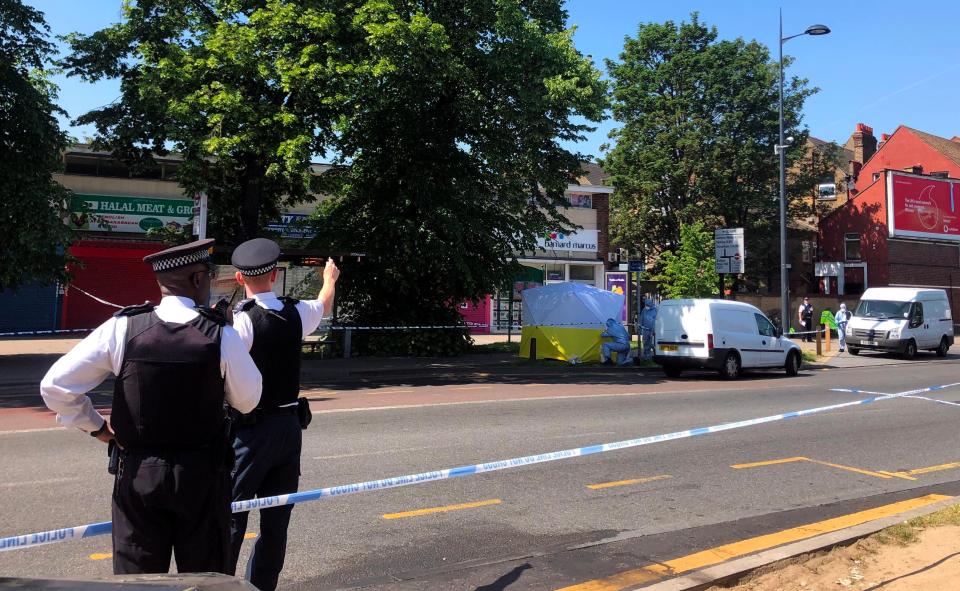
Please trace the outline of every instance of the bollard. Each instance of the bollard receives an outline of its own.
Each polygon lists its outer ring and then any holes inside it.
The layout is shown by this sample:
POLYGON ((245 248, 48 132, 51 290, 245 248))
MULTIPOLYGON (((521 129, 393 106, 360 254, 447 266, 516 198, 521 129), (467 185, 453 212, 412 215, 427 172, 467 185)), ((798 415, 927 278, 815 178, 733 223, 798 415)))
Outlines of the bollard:
POLYGON ((829 352, 831 351, 831 330, 829 325, 827 325, 826 328, 825 332, 826 340, 826 351, 829 352))
MULTIPOLYGON (((818 357, 822 355, 822 347, 821 330, 816 330, 816 353, 818 357)), ((821 324, 821 329, 823 326, 821 324)))
POLYGON ((348 359, 351 355, 352 328, 346 328, 344 336, 343 347, 343 358, 348 359))
POLYGON ((529 357, 532 362, 537 360, 537 338, 530 338, 530 352, 529 357))

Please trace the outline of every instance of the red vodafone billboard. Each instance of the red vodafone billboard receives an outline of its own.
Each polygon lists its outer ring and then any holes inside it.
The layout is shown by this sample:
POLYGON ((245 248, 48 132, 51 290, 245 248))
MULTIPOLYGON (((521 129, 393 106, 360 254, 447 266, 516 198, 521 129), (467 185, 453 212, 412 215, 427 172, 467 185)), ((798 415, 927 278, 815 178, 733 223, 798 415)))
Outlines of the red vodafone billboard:
POLYGON ((960 242, 960 182, 952 181, 893 171, 887 171, 887 211, 890 237, 910 237, 960 242))

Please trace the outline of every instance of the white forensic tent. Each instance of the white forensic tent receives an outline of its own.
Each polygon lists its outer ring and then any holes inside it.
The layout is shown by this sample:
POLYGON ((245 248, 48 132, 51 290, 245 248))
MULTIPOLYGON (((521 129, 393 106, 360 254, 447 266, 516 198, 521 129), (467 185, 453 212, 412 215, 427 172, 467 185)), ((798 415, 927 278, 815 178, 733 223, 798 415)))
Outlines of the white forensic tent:
POLYGON ((608 318, 620 319, 625 296, 581 283, 557 283, 526 290, 523 294, 524 325, 522 331, 520 356, 530 358, 530 339, 537 339, 537 357, 563 360, 600 361, 601 336, 608 318))

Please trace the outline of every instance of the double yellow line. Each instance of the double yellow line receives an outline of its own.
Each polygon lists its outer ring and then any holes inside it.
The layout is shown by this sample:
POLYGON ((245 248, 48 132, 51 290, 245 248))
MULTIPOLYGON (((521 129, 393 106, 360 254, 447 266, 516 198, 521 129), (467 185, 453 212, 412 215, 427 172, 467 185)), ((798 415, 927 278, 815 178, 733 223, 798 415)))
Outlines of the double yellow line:
POLYGON ((730 468, 737 469, 747 469, 798 462, 807 462, 882 479, 899 478, 910 480, 917 480, 912 474, 900 472, 874 471, 809 458, 801 456, 733 465, 730 468))
POLYGON ((562 588, 557 591, 624 591, 637 586, 711 566, 736 558, 762 551, 786 544, 833 532, 933 504, 953 497, 935 494, 931 494, 835 518, 808 524, 774 533, 735 542, 660 563, 629 570, 606 577, 562 588))

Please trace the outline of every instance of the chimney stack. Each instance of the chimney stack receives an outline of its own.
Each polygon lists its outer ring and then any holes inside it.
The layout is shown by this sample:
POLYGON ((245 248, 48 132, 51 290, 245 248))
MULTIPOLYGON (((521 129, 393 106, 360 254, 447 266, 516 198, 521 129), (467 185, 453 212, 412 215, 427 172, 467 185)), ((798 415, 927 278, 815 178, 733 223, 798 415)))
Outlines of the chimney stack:
POLYGON ((877 151, 877 140, 873 133, 873 129, 863 123, 858 123, 855 131, 852 135, 854 157, 854 161, 864 163, 877 151))

